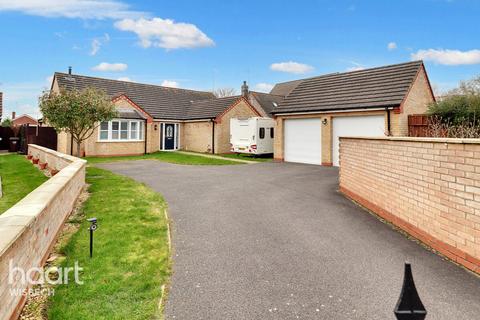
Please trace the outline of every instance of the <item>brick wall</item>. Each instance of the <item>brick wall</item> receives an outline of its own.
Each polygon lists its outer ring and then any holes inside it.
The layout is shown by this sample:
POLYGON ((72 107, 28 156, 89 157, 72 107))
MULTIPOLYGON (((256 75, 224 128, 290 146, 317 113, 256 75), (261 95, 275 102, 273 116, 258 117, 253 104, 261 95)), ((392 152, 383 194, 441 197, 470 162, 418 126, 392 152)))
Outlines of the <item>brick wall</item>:
POLYGON ((196 122, 185 122, 183 125, 181 144, 181 150, 200 152, 205 153, 210 153, 212 149, 212 121, 198 121, 196 122))
POLYGON ((85 171, 86 161, 34 145, 29 145, 29 155, 37 159, 42 163, 46 163, 52 169, 60 171, 0 216, 0 319, 16 319, 25 301, 24 297, 20 295, 12 295, 10 290, 19 289, 27 289, 26 285, 21 282, 19 273, 14 278, 13 283, 9 284, 9 265, 11 260, 12 266, 27 270, 33 267, 42 267, 64 222, 72 210, 75 202, 85 184, 85 171))
POLYGON ((393 136, 408 136, 408 115, 415 114, 422 114, 426 113, 428 109, 428 105, 435 101, 430 88, 426 72, 423 67, 419 72, 405 100, 400 107, 400 113, 392 113, 391 118, 391 132, 393 136))
POLYGON ((411 138, 390 137, 392 138, 340 138, 340 190, 345 194, 387 220, 393 223, 453 260, 476 272, 480 272, 480 140, 459 139, 411 138))

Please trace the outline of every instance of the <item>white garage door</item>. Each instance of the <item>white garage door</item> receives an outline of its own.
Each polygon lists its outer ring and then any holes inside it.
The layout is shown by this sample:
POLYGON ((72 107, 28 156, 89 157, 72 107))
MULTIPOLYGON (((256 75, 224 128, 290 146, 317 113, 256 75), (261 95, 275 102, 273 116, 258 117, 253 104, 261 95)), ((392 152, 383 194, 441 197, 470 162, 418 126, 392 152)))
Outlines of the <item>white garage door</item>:
POLYGON ((377 116, 362 116, 340 117, 333 118, 333 139, 332 143, 333 147, 332 154, 334 166, 339 166, 339 137, 344 136, 385 136, 385 119, 384 115, 379 115, 377 116))
POLYGON ((284 125, 284 157, 285 161, 321 165, 321 119, 292 119, 290 120, 285 120, 284 125))

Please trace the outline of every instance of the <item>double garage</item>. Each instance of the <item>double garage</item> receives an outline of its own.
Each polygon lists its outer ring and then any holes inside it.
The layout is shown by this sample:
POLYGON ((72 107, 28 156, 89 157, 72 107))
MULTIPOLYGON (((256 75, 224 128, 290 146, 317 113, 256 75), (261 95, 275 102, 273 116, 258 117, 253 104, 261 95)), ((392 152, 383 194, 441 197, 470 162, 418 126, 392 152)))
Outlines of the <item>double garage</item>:
POLYGON ((296 118, 283 120, 284 132, 284 161, 320 165, 325 164, 339 166, 339 137, 344 136, 384 136, 386 131, 385 128, 386 119, 385 114, 378 114, 376 115, 352 116, 327 116, 315 118, 296 118))

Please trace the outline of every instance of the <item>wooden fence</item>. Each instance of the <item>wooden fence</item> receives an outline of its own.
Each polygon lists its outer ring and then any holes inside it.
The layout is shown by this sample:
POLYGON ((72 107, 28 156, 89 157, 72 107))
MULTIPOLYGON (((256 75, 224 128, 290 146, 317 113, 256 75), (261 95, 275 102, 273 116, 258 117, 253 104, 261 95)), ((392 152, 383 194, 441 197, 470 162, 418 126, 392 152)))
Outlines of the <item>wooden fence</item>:
POLYGON ((12 128, 8 127, 1 127, 0 125, 0 150, 8 150, 9 148, 9 138, 14 136, 14 132, 13 132, 12 128))
POLYGON ((431 116, 425 115, 409 115, 408 118, 408 133, 409 137, 428 137, 430 136, 429 123, 429 117, 431 116))
POLYGON ((19 138, 20 136, 20 144, 19 151, 25 155, 28 151, 28 145, 33 144, 55 150, 57 149, 57 133, 53 127, 35 126, 30 125, 26 124, 28 125, 23 125, 20 129, 19 138))

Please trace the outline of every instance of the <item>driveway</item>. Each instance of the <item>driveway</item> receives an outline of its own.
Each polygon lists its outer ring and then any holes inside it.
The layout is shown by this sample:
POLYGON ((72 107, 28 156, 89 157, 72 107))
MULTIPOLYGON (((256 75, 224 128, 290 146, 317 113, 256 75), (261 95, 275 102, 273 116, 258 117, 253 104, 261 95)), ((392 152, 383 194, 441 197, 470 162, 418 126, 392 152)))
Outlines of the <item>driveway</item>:
POLYGON ((375 218, 337 192, 338 172, 336 168, 283 163, 227 166, 184 166, 152 161, 134 161, 100 165, 105 168, 143 182, 164 195, 169 205, 169 213, 173 222, 174 270, 165 312, 168 319, 394 319, 393 309, 401 291, 404 261, 410 260, 419 293, 429 313, 426 319, 480 319, 480 278, 432 253, 375 218))

